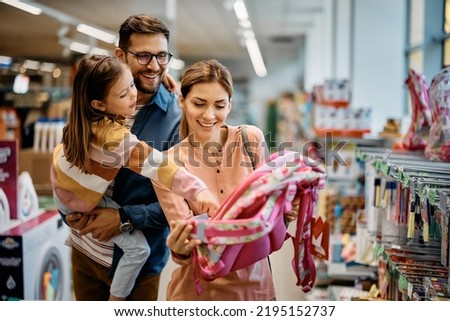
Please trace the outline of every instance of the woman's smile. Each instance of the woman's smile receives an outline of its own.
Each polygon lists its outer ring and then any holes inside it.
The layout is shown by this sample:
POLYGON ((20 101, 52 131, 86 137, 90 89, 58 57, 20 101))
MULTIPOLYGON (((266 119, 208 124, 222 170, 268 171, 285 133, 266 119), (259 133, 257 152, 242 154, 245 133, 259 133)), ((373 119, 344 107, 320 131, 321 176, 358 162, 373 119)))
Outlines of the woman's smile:
POLYGON ((210 129, 213 128, 216 123, 217 122, 211 123, 207 123, 200 121, 197 122, 202 126, 202 127, 210 129))

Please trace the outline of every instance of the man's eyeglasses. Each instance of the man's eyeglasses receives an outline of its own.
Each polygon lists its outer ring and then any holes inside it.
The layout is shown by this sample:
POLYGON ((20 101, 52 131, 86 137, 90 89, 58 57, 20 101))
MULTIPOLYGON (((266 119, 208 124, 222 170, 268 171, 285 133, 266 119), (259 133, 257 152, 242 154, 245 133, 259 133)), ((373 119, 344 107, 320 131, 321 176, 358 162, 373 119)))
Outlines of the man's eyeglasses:
POLYGON ((173 55, 172 53, 168 52, 160 52, 156 54, 152 54, 148 52, 134 52, 124 48, 121 49, 135 56, 137 60, 138 63, 142 65, 146 65, 150 63, 154 56, 156 59, 159 65, 165 65, 169 63, 173 55))

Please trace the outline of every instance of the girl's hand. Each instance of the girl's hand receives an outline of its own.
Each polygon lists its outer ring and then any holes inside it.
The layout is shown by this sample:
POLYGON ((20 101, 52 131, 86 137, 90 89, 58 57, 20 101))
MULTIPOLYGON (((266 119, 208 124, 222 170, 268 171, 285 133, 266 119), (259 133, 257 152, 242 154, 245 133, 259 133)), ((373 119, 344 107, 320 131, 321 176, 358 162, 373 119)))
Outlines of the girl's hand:
POLYGON ((181 94, 179 85, 178 84, 175 80, 169 73, 165 73, 165 75, 162 80, 163 85, 172 93, 179 95, 181 94))
POLYGON ((209 190, 205 189, 200 192, 196 195, 196 202, 200 203, 199 204, 199 207, 202 213, 207 213, 209 217, 211 217, 219 207, 219 204, 214 196, 209 190))

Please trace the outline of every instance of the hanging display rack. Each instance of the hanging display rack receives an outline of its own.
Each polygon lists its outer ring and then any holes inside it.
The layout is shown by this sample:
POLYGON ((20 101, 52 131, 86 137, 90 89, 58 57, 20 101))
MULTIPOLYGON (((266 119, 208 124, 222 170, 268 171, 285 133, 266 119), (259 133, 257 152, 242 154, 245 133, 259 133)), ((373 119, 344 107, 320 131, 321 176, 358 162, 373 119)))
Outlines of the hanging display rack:
MULTIPOLYGON (((421 201, 427 200, 429 204, 439 209, 443 215, 444 219, 441 224, 449 224, 450 202, 450 163, 436 162, 426 159, 422 153, 414 153, 403 151, 392 151, 388 149, 368 147, 361 147, 356 150, 357 159, 366 163, 372 162, 375 168, 386 176, 395 180, 405 186, 409 187, 411 191, 418 195, 421 201)), ((447 293, 450 293, 450 264, 447 263, 447 293)), ((450 246, 448 252, 444 254, 450 257, 450 246)), ((447 244, 450 243, 450 238, 447 234, 447 244)))

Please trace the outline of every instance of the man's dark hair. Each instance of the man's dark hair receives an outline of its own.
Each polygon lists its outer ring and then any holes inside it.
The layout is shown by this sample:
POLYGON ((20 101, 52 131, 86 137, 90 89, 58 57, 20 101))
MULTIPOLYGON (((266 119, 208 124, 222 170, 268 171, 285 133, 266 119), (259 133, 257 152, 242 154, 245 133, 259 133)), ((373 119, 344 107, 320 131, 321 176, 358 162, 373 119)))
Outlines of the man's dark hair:
POLYGON ((124 21, 120 27, 119 34, 119 48, 128 48, 130 44, 130 39, 131 35, 135 33, 150 34, 164 34, 164 35, 169 43, 170 32, 169 30, 162 21, 154 17, 146 15, 140 14, 142 15, 135 15, 131 16, 124 21))

